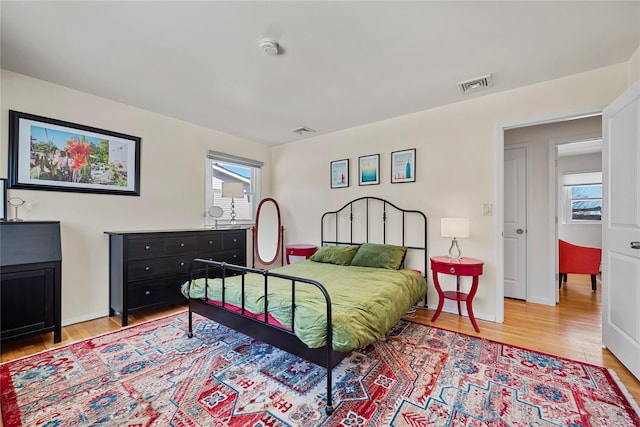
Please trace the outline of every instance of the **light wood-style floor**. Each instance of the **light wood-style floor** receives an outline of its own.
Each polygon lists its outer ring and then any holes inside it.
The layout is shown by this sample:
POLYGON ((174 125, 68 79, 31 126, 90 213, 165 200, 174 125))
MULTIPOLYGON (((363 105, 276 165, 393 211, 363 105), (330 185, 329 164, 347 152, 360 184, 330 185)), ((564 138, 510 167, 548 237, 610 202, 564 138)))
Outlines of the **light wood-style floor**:
MULTIPOLYGON (((460 317, 456 314, 443 312, 435 323, 430 322, 434 310, 419 309, 414 320, 418 322, 464 333, 601 366, 613 369, 636 402, 640 404, 640 383, 601 343, 601 298, 600 285, 597 293, 591 292, 589 275, 569 275, 569 281, 560 291, 560 303, 554 307, 535 304, 529 304, 516 300, 505 299, 505 322, 501 324, 479 320, 480 333, 475 332, 467 317, 460 317)), ((64 327, 62 333, 62 342, 54 345, 52 341, 52 333, 9 342, 2 345, 0 353, 3 362, 97 335, 120 328, 120 317, 106 317, 64 327)), ((170 307, 134 313, 128 318, 131 325, 185 309, 184 305, 170 307)))

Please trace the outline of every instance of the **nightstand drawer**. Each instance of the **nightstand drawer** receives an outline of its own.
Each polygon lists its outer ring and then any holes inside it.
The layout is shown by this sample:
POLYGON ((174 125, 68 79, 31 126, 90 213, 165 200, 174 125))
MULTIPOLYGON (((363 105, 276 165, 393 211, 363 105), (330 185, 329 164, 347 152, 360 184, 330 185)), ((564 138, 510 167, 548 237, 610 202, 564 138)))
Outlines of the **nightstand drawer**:
POLYGON ((431 261, 431 269, 436 272, 441 273, 452 275, 463 276, 470 276, 481 275, 483 272, 483 264, 481 263, 472 264, 456 262, 435 262, 431 261))
POLYGON ((132 259, 149 258, 165 255, 165 238, 142 238, 140 239, 130 239, 128 242, 128 258, 132 259))

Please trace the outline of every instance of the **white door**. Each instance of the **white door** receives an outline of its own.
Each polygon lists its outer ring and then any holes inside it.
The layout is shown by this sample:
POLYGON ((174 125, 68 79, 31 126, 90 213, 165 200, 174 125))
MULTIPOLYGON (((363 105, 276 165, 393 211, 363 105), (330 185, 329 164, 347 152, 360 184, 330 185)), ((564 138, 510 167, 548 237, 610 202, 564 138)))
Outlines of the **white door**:
POLYGON ((602 283, 602 343, 640 380, 640 167, 640 80, 603 110, 603 260, 602 283))
POLYGON ((526 250, 526 219, 527 153, 525 146, 516 148, 505 148, 504 153, 504 277, 504 297, 526 300, 527 295, 526 266, 527 255, 526 250))

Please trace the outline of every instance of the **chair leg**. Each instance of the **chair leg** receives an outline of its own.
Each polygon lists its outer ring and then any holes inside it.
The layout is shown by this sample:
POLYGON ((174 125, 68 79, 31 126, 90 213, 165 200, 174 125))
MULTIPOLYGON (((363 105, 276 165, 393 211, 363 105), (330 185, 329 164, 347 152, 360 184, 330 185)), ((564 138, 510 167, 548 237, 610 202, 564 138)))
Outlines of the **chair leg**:
POLYGON ((561 289, 563 280, 564 280, 565 285, 567 281, 567 273, 559 273, 559 289, 560 287, 561 289))
POLYGON ((592 273, 591 278, 592 291, 595 292, 597 291, 596 280, 596 275, 592 273))

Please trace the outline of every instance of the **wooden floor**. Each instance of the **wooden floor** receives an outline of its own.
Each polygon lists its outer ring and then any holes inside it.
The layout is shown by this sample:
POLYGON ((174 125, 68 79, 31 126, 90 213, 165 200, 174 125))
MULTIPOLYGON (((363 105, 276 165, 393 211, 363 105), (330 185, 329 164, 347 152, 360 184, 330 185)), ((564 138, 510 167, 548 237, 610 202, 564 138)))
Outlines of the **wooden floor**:
MULTIPOLYGON (((432 310, 419 309, 414 320, 426 324, 432 324, 439 327, 564 357, 613 369, 636 402, 640 402, 640 383, 608 350, 603 348, 601 342, 601 298, 600 285, 597 293, 592 293, 589 275, 569 275, 569 282, 560 290, 560 303, 554 307, 537 304, 529 304, 516 300, 505 299, 505 322, 501 324, 479 320, 480 333, 475 332, 467 317, 460 317, 456 314, 442 313, 434 324, 430 320, 433 314, 432 310)), ((1 358, 3 362, 90 337, 120 328, 120 319, 116 317, 107 317, 64 327, 62 333, 62 343, 52 344, 52 333, 5 343, 0 349, 1 358)), ((131 325, 184 309, 186 307, 180 305, 131 314, 128 321, 131 325)))

